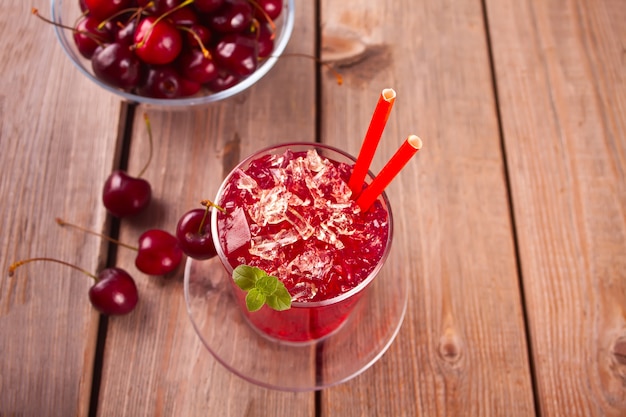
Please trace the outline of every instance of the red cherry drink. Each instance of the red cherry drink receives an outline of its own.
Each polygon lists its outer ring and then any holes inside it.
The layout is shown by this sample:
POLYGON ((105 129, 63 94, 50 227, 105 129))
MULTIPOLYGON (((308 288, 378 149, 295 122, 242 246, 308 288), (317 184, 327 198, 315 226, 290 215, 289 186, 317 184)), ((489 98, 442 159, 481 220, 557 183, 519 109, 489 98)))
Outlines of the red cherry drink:
POLYGON ((287 342, 307 342, 323 338, 339 328, 346 319, 382 266, 390 247, 392 232, 392 218, 386 195, 382 195, 369 210, 362 212, 352 197, 348 182, 354 162, 352 157, 336 149, 318 144, 283 144, 262 151, 241 162, 227 177, 218 193, 216 204, 224 208, 226 213, 214 209, 212 217, 213 236, 218 254, 228 273, 241 264, 257 267, 281 280, 292 297, 292 308, 278 312, 266 306, 255 312, 246 311, 245 294, 231 279, 234 296, 249 322, 264 335, 287 342))

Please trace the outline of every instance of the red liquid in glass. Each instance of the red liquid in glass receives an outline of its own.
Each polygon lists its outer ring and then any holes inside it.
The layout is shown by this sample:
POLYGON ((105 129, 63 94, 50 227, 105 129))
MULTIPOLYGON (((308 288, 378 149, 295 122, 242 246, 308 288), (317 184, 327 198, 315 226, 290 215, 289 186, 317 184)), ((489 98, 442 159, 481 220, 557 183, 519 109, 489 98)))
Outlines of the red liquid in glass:
POLYGON ((321 338, 340 326, 363 293, 359 291, 340 301, 332 300, 353 289, 370 276, 381 261, 386 248, 389 230, 389 214, 378 200, 367 212, 362 213, 351 196, 347 185, 352 166, 319 156, 315 151, 303 152, 288 151, 281 155, 267 155, 254 160, 246 168, 235 171, 226 186, 218 204, 225 208, 228 214, 218 214, 218 233, 221 247, 232 268, 242 264, 259 267, 267 273, 278 277, 292 296, 292 309, 278 312, 266 306, 255 312, 248 312, 245 306, 245 293, 233 284, 237 299, 251 323, 268 336, 294 342, 302 342, 321 338))

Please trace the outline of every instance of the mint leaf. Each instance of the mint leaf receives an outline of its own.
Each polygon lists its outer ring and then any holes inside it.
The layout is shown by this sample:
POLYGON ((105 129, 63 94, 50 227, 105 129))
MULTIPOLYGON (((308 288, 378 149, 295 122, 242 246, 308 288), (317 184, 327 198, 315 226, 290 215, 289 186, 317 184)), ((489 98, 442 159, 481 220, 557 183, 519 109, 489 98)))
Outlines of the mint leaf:
POLYGON ((256 288, 251 288, 248 292, 245 299, 248 311, 253 312, 258 310, 265 304, 266 300, 266 295, 256 288))
POLYGON ((271 295, 277 290, 279 280, 275 277, 266 275, 266 276, 260 278, 256 281, 255 286, 260 291, 267 296, 271 295))
POLYGON ((233 271, 232 277, 238 287, 247 292, 245 300, 247 309, 251 312, 259 310, 265 303, 274 310, 281 311, 291 308, 291 296, 281 281, 276 277, 267 275, 267 273, 259 268, 246 265, 239 265, 233 271))
POLYGON ((238 265, 233 271, 232 275, 235 282, 238 287, 245 291, 247 291, 255 287, 256 281, 261 277, 267 274, 259 268, 253 267, 246 265, 238 265))
POLYGON ((267 297, 266 302, 269 307, 275 310, 279 311, 288 310, 291 306, 291 296, 284 286, 285 285, 280 285, 277 289, 273 294, 267 297))

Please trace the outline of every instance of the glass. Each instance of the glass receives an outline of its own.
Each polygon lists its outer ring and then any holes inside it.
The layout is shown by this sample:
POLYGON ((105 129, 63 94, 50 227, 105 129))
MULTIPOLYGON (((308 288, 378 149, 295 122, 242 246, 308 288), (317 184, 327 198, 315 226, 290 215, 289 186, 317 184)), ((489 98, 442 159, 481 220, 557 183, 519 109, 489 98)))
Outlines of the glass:
MULTIPOLYGON (((292 302, 291 308, 285 311, 277 311, 267 307, 253 313, 247 310, 245 300, 245 292, 240 290, 232 280, 233 292, 245 316, 253 326, 264 335, 288 342, 308 342, 325 337, 337 330, 347 317, 382 266, 390 250, 393 234, 393 220, 387 197, 383 194, 379 199, 382 206, 383 220, 388 224, 386 240, 381 239, 382 253, 379 261, 374 265, 373 269, 357 286, 346 292, 335 295, 331 298, 320 301, 292 302)), ((260 171, 268 169, 269 156, 283 156, 285 152, 305 156, 307 151, 314 149, 321 158, 326 158, 335 163, 342 163, 352 167, 354 159, 340 150, 321 145, 291 143, 272 147, 260 151, 250 156, 237 165, 224 181, 217 194, 215 201, 217 205, 224 207, 229 203, 223 199, 227 184, 231 184, 236 171, 249 169, 252 162, 261 166, 260 171)), ((236 215, 226 215, 213 208, 211 219, 213 239, 218 255, 229 275, 233 273, 233 268, 240 264, 236 254, 227 254, 227 247, 230 242, 241 240, 242 230, 248 233, 248 222, 243 218, 233 227, 225 231, 227 223, 235 223, 236 215)), ((297 267, 298 271, 304 271, 312 261, 306 259, 301 266, 297 267)), ((294 177, 307 170, 297 166, 291 173, 294 177)), ((357 268, 365 267, 366 261, 362 259, 357 268)), ((274 257, 278 250, 269 250, 270 257, 274 257)), ((322 216, 326 214, 319 214, 320 208, 309 211, 322 216)), ((347 229, 356 233, 355 226, 351 225, 347 229)), ((272 217, 282 217, 271 210, 272 217)), ((288 211, 285 211, 285 220, 273 220, 286 222, 288 211)), ((262 208, 267 210, 270 204, 263 204, 262 208)), ((380 233, 385 228, 378 228, 375 232, 380 233)), ((307 222, 316 220, 313 215, 307 222)), ((273 198, 277 198, 275 193, 271 193, 273 198)), ((289 195, 285 187, 284 194, 289 195)), ((265 217, 259 221, 268 221, 265 217)), ((309 204, 318 207, 314 202, 309 204)), ((281 245, 276 241, 276 247, 281 245)), ((347 253, 348 248, 342 250, 347 253)), ((309 238, 314 242, 314 237, 309 238)), ((277 187, 271 190, 281 189, 277 187)))
MULTIPOLYGON (((54 29, 57 37, 64 51, 69 58, 82 73, 99 86, 110 92, 115 94, 129 102, 143 104, 151 106, 167 108, 173 110, 209 104, 231 97, 242 92, 256 83, 270 71, 284 51, 293 31, 295 18, 294 0, 284 0, 284 10, 276 21, 276 37, 274 41, 274 51, 258 67, 255 72, 232 87, 222 91, 214 93, 206 91, 193 96, 174 99, 162 99, 146 97, 130 93, 104 83, 94 75, 90 61, 80 54, 73 40, 71 31, 55 26, 54 29)), ((51 0, 51 13, 54 21, 66 25, 73 26, 82 13, 79 6, 79 0, 51 0)))
MULTIPOLYGON (((220 243, 217 209, 212 210, 212 232, 219 258, 206 261, 188 260, 185 271, 185 294, 188 310, 194 326, 206 347, 227 368, 247 380, 267 387, 293 391, 318 389, 337 384, 353 377, 369 367, 385 352, 399 330, 407 305, 408 284, 404 274, 394 278, 380 274, 390 249, 393 233, 393 218, 387 197, 384 193, 379 200, 388 214, 389 229, 382 257, 365 279, 351 290, 327 300, 311 302, 293 302, 291 309, 279 312, 266 307, 256 312, 248 312, 244 302, 245 293, 237 287, 231 277, 233 269, 220 243)), ((237 168, 245 168, 252 161, 269 154, 282 154, 288 149, 296 152, 315 148, 320 156, 339 162, 354 164, 354 158, 344 152, 329 146, 312 143, 293 143, 266 148, 243 160, 224 181, 214 201, 219 204, 226 185, 237 168)))

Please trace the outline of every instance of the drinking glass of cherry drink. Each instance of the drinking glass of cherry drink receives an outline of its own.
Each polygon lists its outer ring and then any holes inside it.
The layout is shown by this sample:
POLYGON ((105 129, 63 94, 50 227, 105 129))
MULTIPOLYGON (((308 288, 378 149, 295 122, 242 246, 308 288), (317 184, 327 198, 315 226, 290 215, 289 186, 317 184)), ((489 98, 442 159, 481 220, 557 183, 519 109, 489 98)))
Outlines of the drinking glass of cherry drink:
POLYGON ((282 343, 308 343, 321 340, 339 331, 380 270, 389 252, 393 234, 393 219, 388 199, 384 193, 365 211, 356 204, 348 183, 355 160, 343 151, 325 145, 313 143, 290 143, 264 149, 243 160, 226 178, 219 190, 215 202, 223 210, 213 209, 211 221, 213 239, 220 260, 231 277, 231 288, 235 299, 250 325, 262 335, 282 343))

